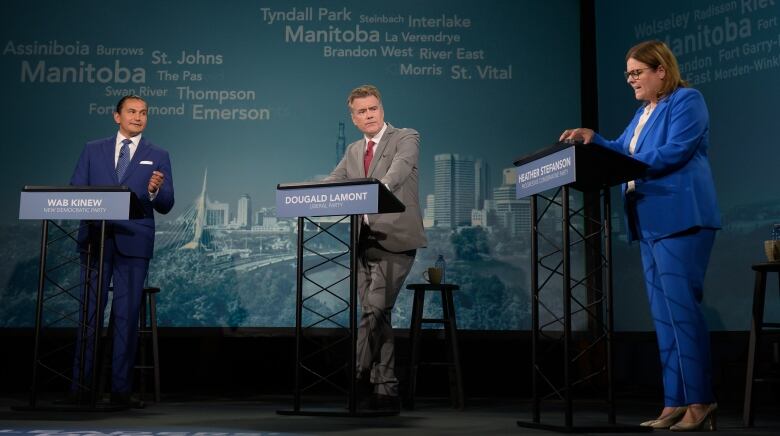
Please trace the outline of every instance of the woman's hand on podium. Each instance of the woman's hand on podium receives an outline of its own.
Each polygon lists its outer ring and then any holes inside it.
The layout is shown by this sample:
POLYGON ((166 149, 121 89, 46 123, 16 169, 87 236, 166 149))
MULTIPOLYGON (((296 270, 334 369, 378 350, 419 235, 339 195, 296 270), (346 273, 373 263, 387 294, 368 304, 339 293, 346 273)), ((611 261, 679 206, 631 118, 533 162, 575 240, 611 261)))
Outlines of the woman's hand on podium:
POLYGON ((592 129, 584 128, 577 128, 573 129, 568 129, 563 132, 559 138, 559 142, 562 142, 566 140, 576 141, 580 141, 585 144, 590 143, 595 133, 592 129))

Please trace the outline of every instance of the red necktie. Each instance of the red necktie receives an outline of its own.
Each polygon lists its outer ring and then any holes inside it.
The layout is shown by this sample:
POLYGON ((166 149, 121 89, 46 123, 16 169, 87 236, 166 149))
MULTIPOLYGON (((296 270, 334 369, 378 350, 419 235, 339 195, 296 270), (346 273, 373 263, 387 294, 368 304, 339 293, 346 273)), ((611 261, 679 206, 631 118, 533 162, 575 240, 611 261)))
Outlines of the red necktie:
POLYGON ((373 149, 375 144, 374 142, 370 140, 367 145, 366 154, 365 152, 364 159, 364 172, 366 177, 367 177, 370 165, 373 158, 373 149))

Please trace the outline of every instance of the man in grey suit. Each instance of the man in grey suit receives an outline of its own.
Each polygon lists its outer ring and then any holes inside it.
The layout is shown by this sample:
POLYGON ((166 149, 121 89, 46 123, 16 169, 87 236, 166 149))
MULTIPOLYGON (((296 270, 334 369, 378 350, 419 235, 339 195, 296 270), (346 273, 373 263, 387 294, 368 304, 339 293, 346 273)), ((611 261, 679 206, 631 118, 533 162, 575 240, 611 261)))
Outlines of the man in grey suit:
POLYGON ((362 309, 357 342, 357 363, 358 377, 371 382, 374 392, 370 406, 377 409, 399 409, 398 382, 394 370, 394 340, 391 322, 391 313, 400 290, 413 264, 417 248, 424 247, 427 243, 419 207, 418 177, 419 134, 414 129, 396 128, 385 122, 380 91, 372 85, 364 85, 352 90, 347 101, 353 123, 364 134, 363 138, 349 145, 342 160, 326 179, 330 181, 371 177, 380 180, 407 208, 401 213, 366 215, 362 223, 359 243, 358 292, 362 309))

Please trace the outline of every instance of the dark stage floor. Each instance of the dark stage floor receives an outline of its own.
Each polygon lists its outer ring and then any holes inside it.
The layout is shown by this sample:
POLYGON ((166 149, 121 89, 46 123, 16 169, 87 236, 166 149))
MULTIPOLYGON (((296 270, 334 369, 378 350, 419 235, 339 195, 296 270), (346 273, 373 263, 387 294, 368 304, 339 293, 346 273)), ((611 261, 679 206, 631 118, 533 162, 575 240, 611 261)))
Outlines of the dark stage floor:
MULTIPOLYGON (((518 420, 530 420, 530 404, 526 401, 507 399, 469 399, 465 410, 459 411, 449 408, 446 399, 419 398, 415 411, 403 410, 400 416, 367 418, 291 416, 281 416, 275 412, 280 409, 291 409, 292 403, 289 397, 260 397, 251 399, 177 398, 172 396, 157 404, 151 403, 144 409, 136 409, 117 412, 91 412, 13 411, 10 407, 27 405, 24 397, 0 398, 0 436, 13 435, 50 435, 65 436, 110 434, 114 436, 135 435, 165 436, 256 435, 324 435, 338 434, 383 435, 528 435, 555 434, 549 431, 521 428, 516 425, 518 420)), ((719 434, 780 434, 780 415, 775 404, 757 410, 756 427, 748 429, 742 427, 740 407, 722 406, 718 418, 719 434)), ((657 407, 648 401, 620 400, 618 404, 618 423, 634 424, 650 417, 657 407)), ((575 425, 600 424, 606 423, 606 414, 600 405, 580 404, 575 414, 575 425)), ((562 414, 545 413, 542 422, 554 424, 562 418, 562 414)))

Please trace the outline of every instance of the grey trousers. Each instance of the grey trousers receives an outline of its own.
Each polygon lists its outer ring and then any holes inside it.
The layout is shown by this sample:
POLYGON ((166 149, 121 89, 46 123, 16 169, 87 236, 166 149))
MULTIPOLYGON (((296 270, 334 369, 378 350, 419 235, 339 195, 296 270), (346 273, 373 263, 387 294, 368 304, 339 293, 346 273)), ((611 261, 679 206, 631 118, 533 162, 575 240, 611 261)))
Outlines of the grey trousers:
POLYGON ((358 288, 361 310, 357 342, 357 367, 358 375, 370 373, 370 381, 374 386, 374 393, 393 396, 398 396, 398 380, 395 373, 394 339, 391 322, 391 313, 401 288, 414 262, 415 252, 405 253, 394 253, 386 251, 374 244, 369 244, 362 251, 358 267, 358 288))

